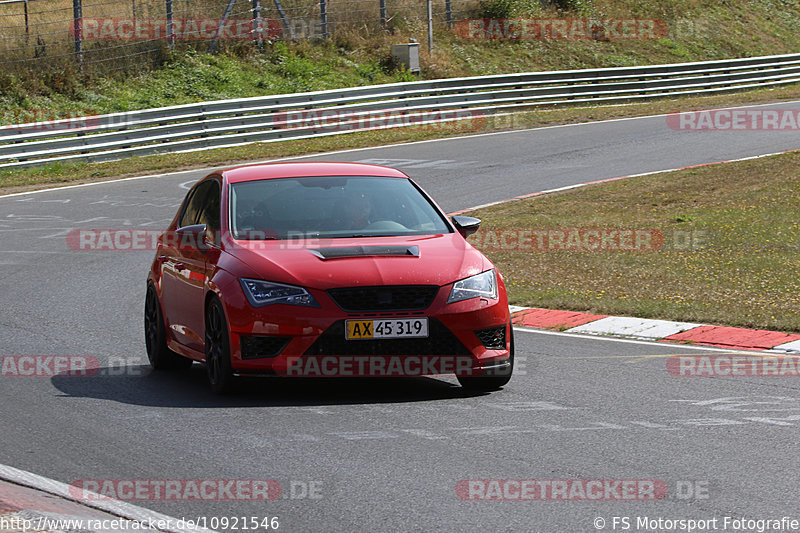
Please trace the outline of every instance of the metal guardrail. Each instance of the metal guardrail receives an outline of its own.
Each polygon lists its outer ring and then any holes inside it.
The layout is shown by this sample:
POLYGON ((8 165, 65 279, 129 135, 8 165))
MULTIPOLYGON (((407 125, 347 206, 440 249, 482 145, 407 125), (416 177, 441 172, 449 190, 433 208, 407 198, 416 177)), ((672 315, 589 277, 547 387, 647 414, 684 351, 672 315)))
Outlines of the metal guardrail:
POLYGON ((633 101, 671 95, 708 94, 800 82, 800 54, 717 61, 632 67, 527 73, 424 81, 210 102, 29 124, 0 127, 0 169, 13 169, 66 161, 109 161, 134 156, 240 146, 245 144, 327 136, 367 130, 461 121, 522 111, 538 106, 595 102, 633 101))

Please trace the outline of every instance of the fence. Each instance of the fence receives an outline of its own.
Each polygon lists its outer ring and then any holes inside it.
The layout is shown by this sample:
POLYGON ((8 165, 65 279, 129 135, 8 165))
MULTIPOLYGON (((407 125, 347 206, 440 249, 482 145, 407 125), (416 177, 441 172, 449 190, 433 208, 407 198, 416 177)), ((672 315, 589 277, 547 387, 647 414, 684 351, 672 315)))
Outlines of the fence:
MULTIPOLYGON (((0 65, 22 68, 64 66, 82 68, 99 63, 104 71, 139 64, 145 59, 159 59, 167 47, 178 45, 207 47, 213 51, 223 43, 230 45, 245 43, 259 45, 267 40, 325 38, 341 27, 356 27, 363 31, 386 28, 403 21, 426 19, 425 0, 0 0, 0 65)), ((469 16, 478 0, 432 0, 433 18, 438 25, 469 16)))
POLYGON ((670 95, 707 94, 800 82, 800 54, 719 61, 589 70, 543 72, 413 82, 202 103, 0 128, 0 169, 16 169, 56 162, 114 160, 132 156, 237 146, 252 143, 327 136, 373 129, 450 122, 511 113, 541 105, 555 105, 591 102, 635 101, 670 95))

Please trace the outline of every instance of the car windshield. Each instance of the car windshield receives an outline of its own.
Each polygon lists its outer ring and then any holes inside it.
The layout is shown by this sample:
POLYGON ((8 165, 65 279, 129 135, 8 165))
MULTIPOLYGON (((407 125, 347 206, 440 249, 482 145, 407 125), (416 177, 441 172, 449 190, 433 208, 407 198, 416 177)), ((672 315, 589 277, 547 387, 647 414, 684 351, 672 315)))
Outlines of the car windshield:
POLYGON ((246 240, 269 239, 292 239, 300 237, 334 238, 438 234, 451 232, 444 218, 415 186, 407 179, 383 177, 344 177, 334 176, 266 179, 232 184, 230 191, 230 226, 234 238, 246 240))

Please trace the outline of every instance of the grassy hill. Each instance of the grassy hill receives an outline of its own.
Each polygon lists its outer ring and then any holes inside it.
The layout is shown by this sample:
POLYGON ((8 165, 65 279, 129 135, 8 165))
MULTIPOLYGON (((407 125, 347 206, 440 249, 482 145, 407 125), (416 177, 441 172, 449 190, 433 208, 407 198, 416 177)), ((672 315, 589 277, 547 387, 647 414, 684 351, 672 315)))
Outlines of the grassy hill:
MULTIPOLYGON (((170 51, 166 48, 148 63, 104 68, 101 64, 82 73, 70 68, 49 69, 33 63, 25 69, 0 69, 0 123, 6 124, 25 121, 19 110, 82 110, 103 113, 209 100, 324 89, 416 79, 414 75, 393 68, 389 57, 390 45, 414 38, 421 42, 422 78, 433 78, 558 69, 566 69, 664 63, 800 52, 800 2, 785 0, 669 0, 555 0, 544 8, 538 0, 476 0, 465 13, 467 18, 485 15, 506 16, 524 19, 545 18, 655 19, 664 23, 666 31, 656 39, 566 40, 561 39, 529 40, 466 39, 456 31, 458 26, 437 25, 433 55, 426 50, 426 30, 421 18, 396 16, 386 31, 363 25, 341 25, 328 40, 268 43, 261 52, 249 43, 237 43, 224 48, 217 54, 208 54, 206 43, 197 43, 170 51)), ((9 58, 9 52, 0 50, 0 65, 9 58)))

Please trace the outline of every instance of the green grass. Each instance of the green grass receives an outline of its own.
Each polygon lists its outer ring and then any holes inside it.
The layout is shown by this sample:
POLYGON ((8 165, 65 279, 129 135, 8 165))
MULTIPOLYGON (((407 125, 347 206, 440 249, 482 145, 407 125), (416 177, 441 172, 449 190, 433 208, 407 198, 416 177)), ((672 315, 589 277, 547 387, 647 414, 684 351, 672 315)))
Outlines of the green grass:
MULTIPOLYGON (((75 68, 38 68, 38 63, 47 67, 46 58, 24 71, 5 69, 0 73, 0 110, 41 109, 66 110, 84 109, 104 113, 211 100, 326 89, 409 80, 415 76, 393 69, 389 56, 390 45, 413 38, 421 41, 422 79, 560 69, 570 69, 678 62, 797 52, 800 41, 800 7, 796 0, 754 0, 742 3, 725 0, 679 0, 668 2, 649 0, 568 0, 574 11, 542 10, 537 1, 514 0, 520 7, 517 16, 557 17, 656 18, 664 20, 671 30, 666 38, 654 40, 571 41, 482 41, 464 39, 442 25, 436 28, 434 55, 430 56, 426 49, 426 29, 420 20, 394 17, 387 33, 365 26, 344 25, 326 42, 271 43, 260 53, 249 43, 233 43, 218 55, 203 52, 205 43, 198 44, 198 50, 188 49, 142 56, 154 63, 109 65, 119 70, 93 68, 81 75, 75 68)), ((0 123, 8 123, 15 113, 0 113, 0 123)))
MULTIPOLYGON (((430 56, 425 48, 425 27, 419 20, 394 17, 387 33, 365 27, 344 26, 325 42, 272 43, 259 53, 248 43, 237 43, 214 55, 190 48, 160 55, 156 64, 105 72, 94 69, 80 75, 74 68, 0 72, 0 125, 80 114, 117 112, 197 102, 404 81, 418 77, 393 69, 388 56, 390 45, 413 37, 422 42, 422 79, 514 72, 677 62, 796 52, 800 43, 800 3, 796 0, 752 0, 744 3, 721 0, 563 0, 572 10, 542 9, 536 0, 509 0, 515 7, 515 16, 630 18, 657 18, 665 20, 671 29, 667 38, 655 40, 611 41, 480 41, 460 39, 454 31, 437 28, 435 53, 430 56)), ((36 169, 0 172, 0 191, 205 166, 213 166, 306 153, 443 137, 454 132, 397 130, 389 132, 367 132, 314 140, 290 141, 192 153, 145 157, 100 164, 64 163, 36 169)), ((520 128, 668 112, 675 110, 798 98, 797 86, 712 97, 669 98, 660 101, 619 106, 591 106, 555 109, 541 109, 509 119, 491 120, 473 132, 520 128)))
MULTIPOLYGON (((777 330, 800 332, 800 189, 800 154, 793 153, 755 160, 717 165, 596 185, 569 192, 509 203, 469 213, 484 220, 482 232, 501 229, 653 229, 663 233, 664 246, 651 251, 531 250, 486 250, 505 277, 512 304, 518 305, 777 330), (700 237, 692 243, 688 236, 700 237)), ((484 244, 485 233, 472 238, 484 244)))
MULTIPOLYGON (((333 54, 325 54, 326 46, 315 47, 307 43, 294 46, 290 50, 285 43, 277 43, 269 53, 240 57, 228 54, 210 54, 188 50, 171 54, 161 68, 132 76, 118 75, 92 78, 88 84, 78 84, 77 80, 66 78, 55 84, 55 88, 40 88, 32 91, 12 76, 0 94, 0 110, 41 109, 67 110, 80 109, 100 114, 183 104, 213 100, 310 91, 409 80, 409 73, 399 72, 385 73, 376 65, 366 62, 357 65, 333 54)), ((6 124, 16 117, 10 113, 0 114, 0 118, 6 124)))

